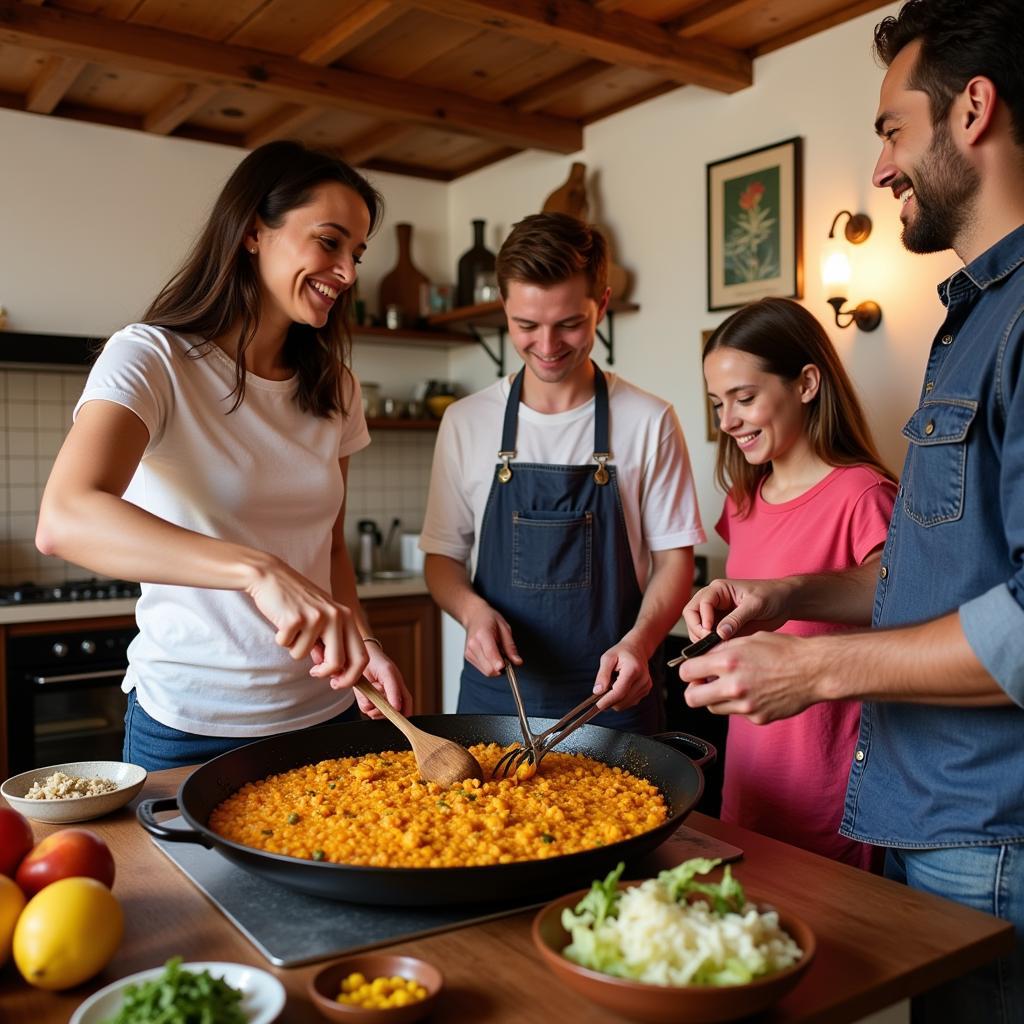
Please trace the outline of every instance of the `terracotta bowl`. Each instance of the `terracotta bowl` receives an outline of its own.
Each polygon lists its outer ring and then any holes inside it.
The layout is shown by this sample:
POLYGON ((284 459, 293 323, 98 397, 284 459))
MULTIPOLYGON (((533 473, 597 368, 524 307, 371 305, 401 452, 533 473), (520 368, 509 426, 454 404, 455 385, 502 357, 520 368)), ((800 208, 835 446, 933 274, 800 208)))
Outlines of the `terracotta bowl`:
MULTIPOLYGON (((664 986, 622 979, 580 966, 561 955, 571 938, 561 925, 562 910, 575 906, 588 890, 581 890, 551 903, 538 912, 532 927, 533 940, 546 964, 564 984, 596 1004, 638 1021, 669 1024, 712 1024, 733 1020, 757 1013, 776 1003, 795 986, 812 961, 817 945, 810 927, 794 916, 780 911, 780 925, 797 943, 805 953, 799 962, 790 967, 744 985, 722 986, 664 986)), ((640 883, 625 883, 621 888, 640 883)))
POLYGON ((311 978, 308 985, 308 991, 315 1007, 325 1019, 346 1024, 410 1024, 421 1019, 431 1011, 443 985, 443 976, 437 968, 428 962, 409 956, 374 953, 352 955, 330 963, 311 978), (336 998, 341 989, 341 982, 353 972, 360 972, 369 980, 379 977, 391 977, 396 975, 415 980, 428 991, 424 999, 406 1006, 382 1009, 358 1007, 337 1002, 336 998))

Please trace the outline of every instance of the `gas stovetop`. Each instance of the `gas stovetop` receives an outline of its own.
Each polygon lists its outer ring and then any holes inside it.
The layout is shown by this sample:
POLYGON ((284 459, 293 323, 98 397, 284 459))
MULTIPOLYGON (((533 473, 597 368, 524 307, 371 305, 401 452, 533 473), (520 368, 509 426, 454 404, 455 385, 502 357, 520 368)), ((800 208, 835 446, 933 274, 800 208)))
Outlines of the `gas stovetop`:
POLYGON ((121 580, 91 578, 86 580, 76 580, 50 584, 22 583, 12 586, 0 586, 0 606, 24 605, 63 602, 96 601, 136 598, 140 595, 141 589, 138 583, 121 580))

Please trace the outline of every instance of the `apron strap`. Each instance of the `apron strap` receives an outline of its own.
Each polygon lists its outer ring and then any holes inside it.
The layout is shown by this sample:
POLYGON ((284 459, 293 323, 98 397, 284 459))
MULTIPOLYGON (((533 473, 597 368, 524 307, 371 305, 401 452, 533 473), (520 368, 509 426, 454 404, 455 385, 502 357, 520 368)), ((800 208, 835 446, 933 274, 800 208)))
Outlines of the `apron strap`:
MULTIPOLYGON (((598 468, 594 475, 595 482, 602 485, 608 483, 609 477, 606 465, 612 454, 609 447, 610 431, 608 388, 604 373, 597 364, 593 362, 595 393, 594 458, 598 463, 598 468)), ((516 442, 519 406, 522 392, 524 368, 517 373, 511 385, 504 416, 501 446, 498 456, 502 463, 498 473, 499 480, 504 483, 511 479, 512 473, 510 463, 516 456, 516 442)))

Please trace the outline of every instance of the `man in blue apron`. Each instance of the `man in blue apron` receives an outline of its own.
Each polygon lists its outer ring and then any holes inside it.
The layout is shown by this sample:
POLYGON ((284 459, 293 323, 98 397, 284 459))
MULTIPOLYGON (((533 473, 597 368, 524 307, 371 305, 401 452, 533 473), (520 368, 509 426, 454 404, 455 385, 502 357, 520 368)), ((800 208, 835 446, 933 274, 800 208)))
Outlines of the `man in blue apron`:
POLYGON ((595 723, 638 732, 657 732, 664 716, 660 646, 691 591, 693 545, 704 540, 684 438, 670 404, 599 368, 591 359, 596 329, 608 306, 607 245, 598 230, 564 214, 540 214, 519 222, 499 252, 496 268, 512 342, 524 365, 518 373, 448 407, 440 427, 421 544, 426 553, 425 574, 433 599, 466 628, 465 660, 458 703, 459 713, 515 714, 504 668, 506 661, 515 664, 528 715, 559 718, 592 692, 603 693, 595 723))

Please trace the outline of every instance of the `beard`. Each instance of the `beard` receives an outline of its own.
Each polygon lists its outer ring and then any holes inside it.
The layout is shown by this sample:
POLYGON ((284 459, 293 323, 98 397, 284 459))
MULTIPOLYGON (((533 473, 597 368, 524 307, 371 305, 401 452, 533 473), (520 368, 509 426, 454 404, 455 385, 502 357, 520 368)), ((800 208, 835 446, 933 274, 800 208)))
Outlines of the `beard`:
POLYGON ((942 121, 936 128, 931 146, 910 179, 913 186, 916 215, 904 225, 902 240, 906 249, 918 255, 952 249, 973 216, 973 200, 980 186, 980 175, 954 145, 947 125, 942 121))

